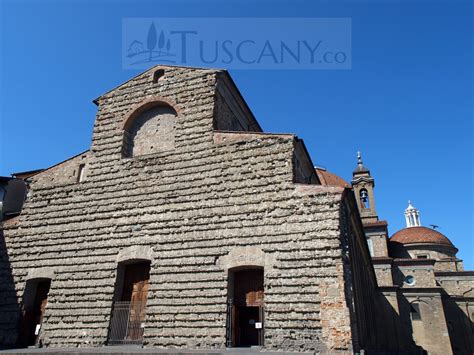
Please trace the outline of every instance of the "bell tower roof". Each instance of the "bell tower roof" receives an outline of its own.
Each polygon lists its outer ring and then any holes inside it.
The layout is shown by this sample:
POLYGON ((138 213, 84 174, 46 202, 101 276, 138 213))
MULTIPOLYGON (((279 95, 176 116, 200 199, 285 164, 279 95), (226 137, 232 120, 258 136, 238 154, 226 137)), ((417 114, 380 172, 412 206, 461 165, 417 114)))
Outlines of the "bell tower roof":
POLYGON ((357 153, 357 166, 355 170, 352 172, 355 174, 365 173, 370 176, 370 172, 368 168, 363 165, 361 153, 359 150, 357 153))
POLYGON ((352 185, 357 185, 358 183, 365 182, 372 183, 374 186, 374 180, 371 176, 370 171, 363 163, 361 153, 359 150, 357 153, 357 164, 356 168, 353 172, 352 185))

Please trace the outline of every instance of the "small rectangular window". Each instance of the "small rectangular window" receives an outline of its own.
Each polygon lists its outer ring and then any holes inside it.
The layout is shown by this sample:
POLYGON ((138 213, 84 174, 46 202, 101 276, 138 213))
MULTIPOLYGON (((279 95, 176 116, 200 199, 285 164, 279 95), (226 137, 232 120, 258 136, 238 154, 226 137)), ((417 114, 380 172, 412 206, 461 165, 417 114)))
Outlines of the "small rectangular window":
POLYGON ((78 171, 77 178, 77 182, 82 182, 84 178, 84 176, 85 164, 80 164, 78 171))
POLYGON ((410 309, 411 319, 414 320, 421 320, 421 315, 420 311, 419 306, 418 304, 412 304, 410 305, 410 309))
POLYGON ((428 259, 428 255, 424 254, 420 255, 417 255, 417 259, 428 259))

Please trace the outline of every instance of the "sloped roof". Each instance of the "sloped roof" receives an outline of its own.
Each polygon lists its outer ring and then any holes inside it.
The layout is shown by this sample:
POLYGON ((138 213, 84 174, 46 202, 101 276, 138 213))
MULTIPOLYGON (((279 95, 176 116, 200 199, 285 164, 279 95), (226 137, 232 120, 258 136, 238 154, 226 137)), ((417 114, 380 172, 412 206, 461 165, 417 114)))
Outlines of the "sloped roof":
POLYGON ((325 169, 317 167, 315 170, 318 177, 322 185, 331 186, 336 186, 346 188, 350 188, 351 186, 349 183, 342 178, 335 174, 330 172, 325 169))

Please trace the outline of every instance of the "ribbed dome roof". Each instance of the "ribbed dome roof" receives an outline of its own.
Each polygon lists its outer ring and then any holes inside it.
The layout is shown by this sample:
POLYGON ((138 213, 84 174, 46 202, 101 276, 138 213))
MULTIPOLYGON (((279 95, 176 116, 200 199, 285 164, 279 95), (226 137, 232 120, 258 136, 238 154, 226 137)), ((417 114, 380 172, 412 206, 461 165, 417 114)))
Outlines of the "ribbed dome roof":
POLYGON ((437 244, 449 246, 455 248, 451 241, 447 237, 433 229, 428 228, 420 226, 410 227, 401 230, 395 233, 390 239, 391 242, 395 242, 403 244, 425 243, 426 244, 437 244))

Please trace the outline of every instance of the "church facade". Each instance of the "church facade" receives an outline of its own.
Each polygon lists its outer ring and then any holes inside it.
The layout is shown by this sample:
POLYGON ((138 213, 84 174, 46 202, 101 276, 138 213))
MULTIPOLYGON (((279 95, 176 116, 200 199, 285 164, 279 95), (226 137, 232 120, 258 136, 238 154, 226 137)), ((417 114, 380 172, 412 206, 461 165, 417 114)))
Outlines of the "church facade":
POLYGON ((360 159, 351 185, 323 169, 316 169, 301 139, 293 135, 264 133, 227 72, 222 70, 161 66, 148 70, 96 99, 98 110, 90 149, 48 169, 20 174, 0 180, 4 192, 1 235, 0 346, 87 347, 130 344, 164 348, 211 349, 246 347, 299 352, 403 352, 439 354, 468 353, 472 348, 472 318, 474 274, 462 270, 462 262, 455 257, 456 250, 446 237, 436 239, 437 232, 420 226, 416 208, 407 209, 408 228, 388 238, 386 222, 379 220, 375 210, 374 181, 360 159), (12 187, 25 180, 29 190, 21 212, 12 201, 12 187))

